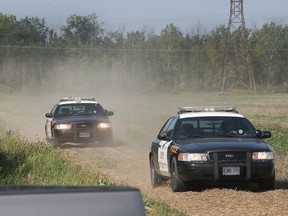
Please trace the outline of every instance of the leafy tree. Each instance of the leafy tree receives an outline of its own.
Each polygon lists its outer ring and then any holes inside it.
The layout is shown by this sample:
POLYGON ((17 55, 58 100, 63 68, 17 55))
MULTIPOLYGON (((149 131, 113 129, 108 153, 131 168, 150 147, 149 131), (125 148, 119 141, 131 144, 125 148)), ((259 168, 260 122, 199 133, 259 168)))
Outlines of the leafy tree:
POLYGON ((162 62, 161 60, 162 71, 165 75, 163 78, 164 83, 163 83, 165 87, 174 87, 174 86, 179 84, 176 79, 178 79, 176 75, 180 73, 181 69, 181 54, 183 50, 183 39, 184 41, 183 35, 179 28, 172 24, 168 24, 162 31, 160 35, 160 46, 162 50, 161 55, 162 62))
POLYGON ((13 45, 16 41, 15 33, 17 33, 17 25, 16 16, 9 15, 5 15, 1 13, 0 14, 0 44, 5 45, 13 45))
POLYGON ((111 31, 110 33, 109 31, 105 37, 104 35, 102 47, 104 49, 123 49, 124 44, 124 40, 125 40, 123 31, 111 31))
POLYGON ((161 41, 160 36, 153 34, 148 34, 146 38, 146 41, 145 45, 146 51, 144 54, 144 59, 145 69, 147 81, 147 85, 148 85, 153 88, 158 88, 163 76, 165 76, 163 69, 161 64, 158 64, 162 61, 161 54, 161 46, 160 48, 161 41))
POLYGON ((207 75, 210 77, 210 82, 205 84, 211 87, 212 87, 213 85, 214 89, 219 89, 221 85, 221 77, 223 68, 224 58, 224 53, 225 41, 227 33, 227 30, 224 25, 220 25, 210 32, 210 34, 206 36, 206 43, 205 41, 206 46, 205 46, 207 57, 207 61, 211 65, 205 64, 207 68, 205 69, 210 70, 207 75))
POLYGON ((71 15, 73 16, 68 17, 66 21, 67 25, 62 27, 61 30, 62 30, 64 39, 71 45, 75 45, 81 47, 101 47, 102 39, 104 31, 103 24, 104 23, 99 23, 98 18, 95 13, 87 16, 71 15))
MULTIPOLYGON (((190 42, 189 49, 189 53, 190 53, 188 61, 187 72, 185 78, 186 84, 186 88, 192 89, 195 90, 207 89, 213 86, 213 84, 209 83, 209 76, 211 73, 211 61, 209 58, 209 49, 206 44, 207 44, 207 38, 204 36, 198 35, 194 35, 189 38, 189 44, 190 42)), ((215 78, 214 81, 215 83, 215 78)))
POLYGON ((126 48, 129 55, 129 64, 132 65, 139 64, 140 67, 142 65, 141 61, 143 61, 143 57, 145 46, 145 34, 146 33, 137 31, 135 32, 128 32, 127 34, 127 38, 125 42, 125 50, 126 48))
POLYGON ((288 80, 288 62, 287 64, 288 54, 287 48, 288 46, 288 26, 284 27, 276 24, 272 22, 268 24, 264 24, 262 28, 252 33, 251 42, 253 46, 253 53, 256 82, 262 85, 270 85, 274 86, 280 84, 281 86, 283 82, 288 80))
POLYGON ((17 23, 18 33, 17 31, 18 38, 18 42, 16 42, 20 45, 24 45, 26 46, 39 44, 37 45, 44 45, 47 43, 48 35, 48 27, 46 27, 45 21, 43 18, 41 19, 37 17, 32 17, 30 18, 26 16, 26 17, 22 19, 18 22, 17 23))

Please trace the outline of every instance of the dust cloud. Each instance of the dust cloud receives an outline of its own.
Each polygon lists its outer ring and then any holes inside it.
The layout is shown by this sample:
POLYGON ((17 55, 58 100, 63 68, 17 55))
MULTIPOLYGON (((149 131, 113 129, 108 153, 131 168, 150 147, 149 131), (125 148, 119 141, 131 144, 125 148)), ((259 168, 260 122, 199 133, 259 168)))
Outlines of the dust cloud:
POLYGON ((26 86, 21 93, 0 93, 0 118, 5 124, 7 129, 16 130, 29 139, 38 140, 45 140, 44 124, 46 120, 45 113, 49 112, 61 97, 72 96, 93 96, 108 110, 114 111, 114 115, 110 117, 113 125, 115 146, 97 146, 82 148, 73 147, 62 149, 69 154, 76 163, 105 174, 114 182, 139 188, 144 195, 154 199, 168 203, 174 208, 186 211, 188 215, 215 215, 215 212, 225 215, 249 215, 248 213, 276 215, 287 215, 287 190, 279 190, 258 194, 246 191, 212 189, 199 192, 172 193, 168 183, 154 190, 150 185, 150 179, 148 157, 151 142, 156 136, 164 122, 178 111, 178 107, 196 105, 224 105, 230 102, 226 96, 219 97, 215 94, 205 94, 189 92, 159 92, 151 89, 144 79, 135 72, 126 74, 122 68, 99 71, 93 64, 85 67, 71 60, 67 63, 57 67, 57 69, 48 74, 41 84, 26 86))
POLYGON ((34 72, 29 77, 23 77, 27 71, 19 70, 24 67, 18 62, 12 60, 5 63, 3 67, 3 73, 6 74, 7 89, 2 88, 4 93, 1 94, 2 101, 0 109, 1 111, 0 117, 5 123, 8 129, 19 131, 22 135, 32 139, 45 140, 45 132, 44 127, 46 119, 44 115, 51 110, 61 97, 74 96, 93 96, 105 109, 114 111, 114 115, 111 117, 114 133, 114 138, 117 143, 124 143, 134 147, 139 147, 147 150, 149 145, 168 116, 163 115, 164 107, 168 107, 165 103, 162 96, 156 96, 154 91, 150 88, 143 76, 139 76, 139 72, 126 72, 123 66, 112 65, 105 67, 99 66, 97 62, 80 60, 71 58, 64 61, 66 62, 58 62, 57 65, 48 65, 44 68, 45 64, 40 64, 44 67, 40 68, 36 64, 32 66, 34 72), (156 112, 161 111, 160 118, 156 112), (164 102, 161 106, 158 103, 164 102))

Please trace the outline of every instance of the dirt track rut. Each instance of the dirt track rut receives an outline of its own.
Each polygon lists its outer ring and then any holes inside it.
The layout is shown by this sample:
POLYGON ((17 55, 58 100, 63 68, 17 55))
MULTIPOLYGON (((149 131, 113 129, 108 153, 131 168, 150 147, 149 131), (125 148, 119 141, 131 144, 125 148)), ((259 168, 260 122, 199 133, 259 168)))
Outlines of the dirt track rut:
MULTIPOLYGON (((192 191, 181 193, 173 193, 167 183, 155 189, 150 187, 148 157, 150 142, 156 134, 164 119, 166 120, 168 113, 175 111, 175 106, 163 106, 164 102, 155 98, 151 98, 148 96, 141 98, 141 103, 135 97, 117 98, 108 97, 106 106, 114 108, 115 116, 111 117, 115 131, 115 146, 111 147, 95 146, 63 146, 63 151, 70 155, 73 160, 89 169, 99 171, 106 175, 113 181, 121 184, 139 188, 142 194, 148 197, 165 202, 175 208, 184 211, 189 215, 270 215, 288 215, 288 186, 280 187, 273 191, 263 192, 257 192, 241 190, 213 188, 198 192, 192 191), (129 109, 127 109, 127 102, 123 103, 125 99, 130 101, 129 109), (160 105, 152 105, 157 102, 160 105)), ((0 106, 0 118, 5 121, 8 128, 18 131, 33 139, 44 139, 44 125, 45 119, 44 114, 49 111, 59 97, 55 96, 43 99, 43 97, 33 96, 19 96, 7 97, 2 95, 4 101, 0 106)))

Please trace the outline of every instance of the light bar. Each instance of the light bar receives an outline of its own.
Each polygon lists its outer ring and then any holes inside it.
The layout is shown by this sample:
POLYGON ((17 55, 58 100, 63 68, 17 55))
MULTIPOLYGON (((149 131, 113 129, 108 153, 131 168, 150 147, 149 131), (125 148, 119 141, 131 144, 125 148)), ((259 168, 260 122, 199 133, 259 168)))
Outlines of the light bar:
POLYGON ((95 98, 96 97, 74 97, 70 96, 72 97, 62 97, 60 100, 60 102, 67 101, 74 101, 81 102, 82 100, 95 101, 96 101, 95 98))
POLYGON ((238 113, 235 106, 194 106, 192 107, 180 107, 178 113, 179 114, 187 112, 222 112, 233 112, 238 113))

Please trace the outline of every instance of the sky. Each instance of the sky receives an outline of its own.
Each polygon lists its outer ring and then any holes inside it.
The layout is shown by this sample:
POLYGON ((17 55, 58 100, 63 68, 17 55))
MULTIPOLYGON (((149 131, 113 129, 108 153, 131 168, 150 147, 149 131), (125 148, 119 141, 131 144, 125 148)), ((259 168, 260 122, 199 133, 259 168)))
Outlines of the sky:
MULTIPOLYGON (((121 29, 125 31, 131 31, 142 30, 145 26, 157 33, 164 29, 166 25, 172 23, 181 29, 182 32, 188 33, 199 27, 204 31, 208 31, 221 24, 228 25, 230 10, 230 0, 135 0, 42 0, 0 0, 0 12, 4 14, 15 15, 18 20, 26 16, 44 18, 47 26, 56 30, 65 25, 68 17, 74 14, 84 16, 94 13, 98 16, 98 21, 103 22, 106 30, 116 31, 121 29)), ((244 15, 247 28, 261 28, 263 24, 271 21, 288 26, 288 0, 244 0, 244 15)))

